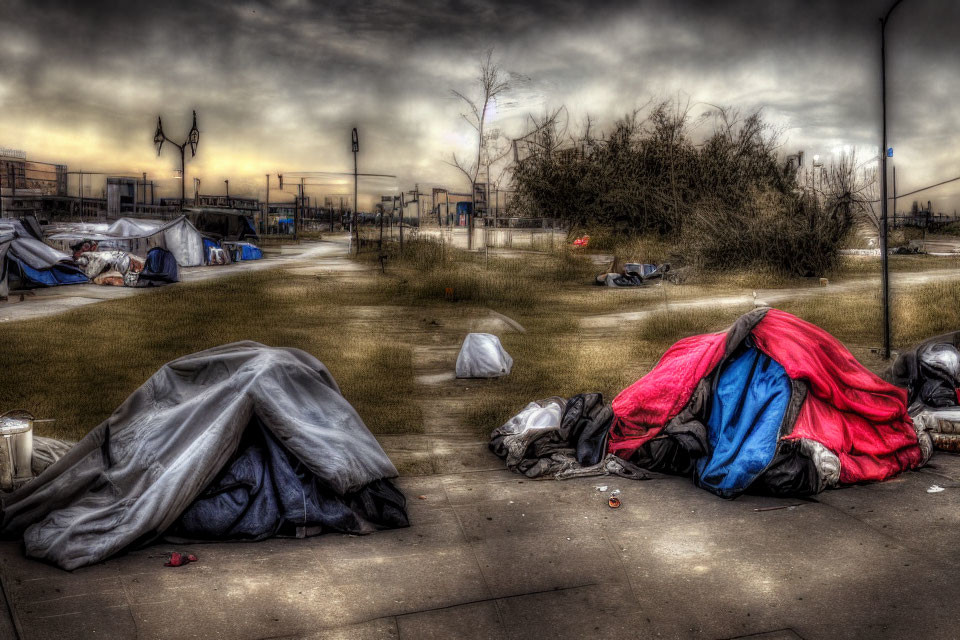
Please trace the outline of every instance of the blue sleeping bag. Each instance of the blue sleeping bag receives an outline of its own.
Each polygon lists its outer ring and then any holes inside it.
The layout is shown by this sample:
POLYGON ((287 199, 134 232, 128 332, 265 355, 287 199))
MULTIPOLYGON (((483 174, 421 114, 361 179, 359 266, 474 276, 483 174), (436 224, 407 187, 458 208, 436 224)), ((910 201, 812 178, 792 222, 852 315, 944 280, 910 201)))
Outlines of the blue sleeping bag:
POLYGON ((694 477, 698 485, 722 497, 733 498, 745 491, 756 478, 769 466, 776 452, 781 426, 791 395, 790 379, 781 365, 749 343, 748 348, 725 365, 714 387, 707 427, 710 453, 698 461, 694 477))

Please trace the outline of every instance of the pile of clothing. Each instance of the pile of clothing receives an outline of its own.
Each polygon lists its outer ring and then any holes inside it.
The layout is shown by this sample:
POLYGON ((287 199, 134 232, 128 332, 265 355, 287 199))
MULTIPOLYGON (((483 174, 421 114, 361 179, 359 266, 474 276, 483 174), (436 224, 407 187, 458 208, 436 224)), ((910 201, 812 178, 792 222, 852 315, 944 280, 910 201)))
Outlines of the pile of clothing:
POLYGON ((960 453, 960 349, 960 331, 931 338, 912 348, 901 353, 884 375, 887 380, 906 390, 910 413, 915 423, 920 424, 930 432, 934 446, 939 449, 960 453))
POLYGON ((599 274, 594 281, 597 286, 619 287, 638 287, 661 281, 670 270, 670 265, 666 263, 659 265, 640 263, 626 263, 620 272, 614 268, 611 272, 599 274))
POLYGON ((596 394, 577 395, 568 402, 553 398, 534 403, 491 434, 490 447, 512 469, 532 477, 552 476, 557 478, 612 473, 636 478, 652 472, 689 476, 700 487, 722 497, 734 498, 746 491, 781 496, 808 496, 838 485, 883 480, 926 463, 933 449, 930 433, 907 413, 907 393, 875 375, 860 364, 839 341, 822 329, 780 310, 761 308, 743 315, 726 331, 686 338, 672 345, 652 371, 619 393, 609 406, 596 394))
POLYGON ((97 251, 96 243, 92 243, 95 247, 91 250, 75 252, 75 260, 85 274, 94 284, 116 286, 136 286, 137 280, 145 265, 145 260, 132 254, 120 250, 104 251, 97 251))

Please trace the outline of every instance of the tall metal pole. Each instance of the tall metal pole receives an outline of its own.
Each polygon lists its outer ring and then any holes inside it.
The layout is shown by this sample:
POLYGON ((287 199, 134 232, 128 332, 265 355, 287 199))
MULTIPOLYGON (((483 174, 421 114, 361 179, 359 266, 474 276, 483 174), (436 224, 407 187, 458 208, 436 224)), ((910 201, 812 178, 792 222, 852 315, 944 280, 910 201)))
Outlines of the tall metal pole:
POLYGON ((882 199, 881 206, 882 216, 880 233, 881 245, 882 273, 883 339, 883 357, 888 360, 891 355, 891 329, 889 299, 888 233, 887 225, 888 215, 887 186, 887 148, 886 99, 886 87, 885 66, 886 62, 885 41, 885 29, 890 16, 894 9, 899 5, 902 0, 897 0, 880 20, 881 32, 881 78, 882 122, 881 171, 882 199))
POLYGON ((270 191, 269 182, 269 174, 265 174, 266 190, 265 202, 261 219, 261 228, 260 230, 262 235, 265 235, 265 231, 266 223, 269 213, 269 195, 270 191))
POLYGON ((185 195, 185 146, 180 146, 181 166, 181 192, 180 207, 181 213, 184 207, 185 195))
POLYGON ((354 214, 352 218, 352 222, 353 230, 355 235, 356 249, 357 254, 359 254, 359 214, 358 191, 358 171, 357 150, 356 146, 354 152, 353 152, 355 164, 354 169, 354 214))

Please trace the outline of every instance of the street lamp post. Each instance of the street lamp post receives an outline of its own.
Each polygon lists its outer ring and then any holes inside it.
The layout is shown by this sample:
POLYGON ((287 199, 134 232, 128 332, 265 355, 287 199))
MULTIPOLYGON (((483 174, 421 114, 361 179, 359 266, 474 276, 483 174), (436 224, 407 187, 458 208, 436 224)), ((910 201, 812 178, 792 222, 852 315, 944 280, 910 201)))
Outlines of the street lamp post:
POLYGON ((196 113, 194 109, 193 114, 193 124, 186 140, 181 144, 176 143, 165 135, 162 129, 162 121, 158 115, 158 124, 154 138, 154 142, 157 146, 158 156, 160 155, 163 143, 168 142, 178 148, 180 152, 181 168, 181 190, 180 209, 183 210, 185 198, 185 148, 189 145, 191 151, 192 157, 196 155, 196 150, 199 140, 199 133, 196 120, 196 113))
POLYGON ((889 277, 887 247, 888 243, 888 232, 887 227, 888 213, 887 190, 887 158, 888 154, 886 116, 886 86, 885 67, 886 63, 885 42, 885 30, 890 16, 902 0, 896 0, 884 16, 880 18, 881 34, 881 80, 882 124, 881 169, 881 188, 882 194, 881 213, 880 243, 882 267, 883 347, 883 357, 888 360, 891 356, 891 328, 889 302, 889 277))

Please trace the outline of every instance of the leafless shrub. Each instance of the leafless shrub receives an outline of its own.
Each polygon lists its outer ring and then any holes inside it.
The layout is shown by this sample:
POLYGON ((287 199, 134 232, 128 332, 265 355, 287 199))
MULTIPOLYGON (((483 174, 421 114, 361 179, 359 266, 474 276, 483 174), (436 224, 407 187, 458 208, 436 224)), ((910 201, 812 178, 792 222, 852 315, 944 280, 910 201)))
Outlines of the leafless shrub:
POLYGON ((596 137, 590 119, 579 137, 565 133, 565 111, 559 110, 532 122, 530 132, 523 140, 523 156, 517 155, 513 171, 517 196, 514 204, 528 215, 553 216, 567 220, 575 232, 582 228, 604 228, 621 235, 659 234, 685 249, 687 259, 707 269, 764 266, 786 274, 803 275, 824 273, 835 265, 841 243, 869 198, 868 185, 857 180, 853 157, 846 158, 822 171, 814 186, 804 184, 802 174, 779 158, 779 136, 756 111, 743 117, 737 110, 715 108, 694 121, 689 105, 677 101, 656 103, 647 111, 637 110, 618 120, 608 134, 596 137), (700 142, 695 142, 690 130, 712 120, 712 132, 700 142))

